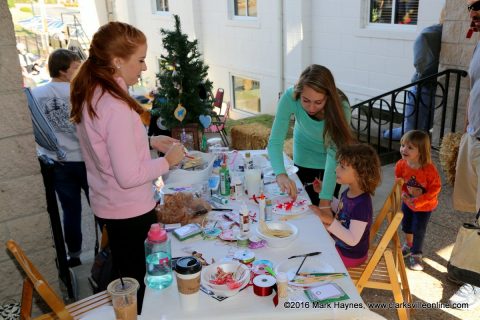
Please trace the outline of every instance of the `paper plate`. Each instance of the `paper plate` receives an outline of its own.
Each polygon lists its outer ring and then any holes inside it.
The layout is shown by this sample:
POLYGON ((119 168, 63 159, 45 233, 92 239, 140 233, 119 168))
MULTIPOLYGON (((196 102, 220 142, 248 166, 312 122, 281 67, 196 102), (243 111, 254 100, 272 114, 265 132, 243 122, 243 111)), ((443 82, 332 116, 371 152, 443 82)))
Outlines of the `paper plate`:
POLYGON ((272 212, 281 215, 295 215, 307 213, 309 210, 310 201, 306 197, 302 196, 298 196, 296 200, 293 202, 289 196, 280 196, 272 199, 272 212))
MULTIPOLYGON (((316 286, 320 283, 325 283, 325 281, 308 283, 309 284, 299 284, 291 281, 294 279, 296 272, 302 261, 304 257, 297 257, 299 258, 288 259, 280 263, 275 269, 275 273, 282 272, 286 272, 289 282, 289 284, 294 286, 311 287, 316 286)), ((321 255, 317 256, 307 257, 305 261, 300 270, 301 273, 330 273, 335 272, 333 267, 322 259, 321 255)))

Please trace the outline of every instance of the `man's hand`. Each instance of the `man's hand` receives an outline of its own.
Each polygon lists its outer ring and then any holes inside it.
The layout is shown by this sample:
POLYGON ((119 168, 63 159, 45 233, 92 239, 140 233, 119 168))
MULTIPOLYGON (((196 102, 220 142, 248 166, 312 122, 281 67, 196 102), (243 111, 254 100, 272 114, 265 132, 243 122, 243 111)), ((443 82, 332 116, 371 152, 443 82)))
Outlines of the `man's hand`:
POLYGON ((297 196, 297 190, 296 183, 292 180, 285 174, 278 174, 276 178, 277 183, 280 188, 282 192, 286 193, 294 200, 296 200, 297 196))
POLYGON ((167 136, 161 135, 157 135, 159 136, 151 136, 150 139, 150 146, 154 149, 163 153, 167 153, 167 151, 171 148, 173 144, 178 143, 179 143, 179 140, 167 136))

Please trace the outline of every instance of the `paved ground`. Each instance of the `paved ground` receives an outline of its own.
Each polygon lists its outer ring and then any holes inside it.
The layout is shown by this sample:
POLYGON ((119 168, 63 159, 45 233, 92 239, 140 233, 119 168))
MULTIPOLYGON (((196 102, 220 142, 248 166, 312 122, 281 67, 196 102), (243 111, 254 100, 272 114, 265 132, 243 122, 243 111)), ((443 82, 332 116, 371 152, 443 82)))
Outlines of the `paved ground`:
MULTIPOLYGON (((464 222, 473 220, 473 214, 462 213, 453 211, 451 198, 452 188, 444 184, 440 197, 440 205, 433 214, 427 232, 424 251, 425 261, 425 270, 421 272, 407 271, 413 300, 431 303, 446 303, 451 295, 458 289, 458 285, 449 282, 446 278, 446 266, 460 225, 464 222)), ((84 211, 83 225, 84 235, 84 252, 82 256, 83 265, 75 269, 80 298, 91 294, 87 279, 93 258, 94 237, 93 220, 88 206, 84 211)), ((445 308, 435 309, 417 309, 411 319, 480 319, 480 307, 474 310, 464 311, 445 308)), ((383 166, 383 181, 374 198, 374 207, 378 210, 381 206, 393 183, 393 165, 383 166)), ((367 302, 390 302, 394 299, 390 293, 377 290, 366 289, 361 296, 367 302)), ((374 310, 388 319, 397 319, 396 310, 374 310)))

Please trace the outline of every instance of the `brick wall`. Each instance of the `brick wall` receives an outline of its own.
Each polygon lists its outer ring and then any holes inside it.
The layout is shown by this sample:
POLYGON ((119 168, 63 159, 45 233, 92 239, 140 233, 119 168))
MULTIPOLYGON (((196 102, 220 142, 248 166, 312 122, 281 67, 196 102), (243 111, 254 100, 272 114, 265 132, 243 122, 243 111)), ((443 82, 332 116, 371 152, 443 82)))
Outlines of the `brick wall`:
POLYGON ((9 239, 14 239, 21 245, 33 262, 51 285, 58 290, 58 279, 54 259, 55 255, 48 216, 46 209, 44 190, 35 151, 35 147, 30 117, 26 104, 26 99, 22 91, 22 79, 20 66, 16 48, 14 29, 11 15, 7 6, 7 1, 0 1, 0 79, 2 79, 0 87, 0 237, 0 303, 12 298, 19 301, 23 276, 16 266, 14 260, 5 248, 5 242, 9 239))
MULTIPOLYGON (((442 36, 442 45, 440 59, 440 71, 451 68, 460 69, 468 71, 468 66, 472 56, 473 50, 479 39, 479 34, 475 33, 473 37, 467 40, 465 36, 470 24, 470 19, 467 9, 466 0, 446 0, 446 13, 442 36)), ((461 83, 460 96, 457 115, 456 126, 456 131, 462 131, 464 127, 465 115, 470 83, 468 77, 463 79, 461 83)), ((446 124, 450 123, 451 110, 452 105, 447 112, 447 120, 446 124)), ((449 94, 454 94, 452 89, 449 94)), ((440 123, 440 121, 435 121, 435 123, 440 123)))

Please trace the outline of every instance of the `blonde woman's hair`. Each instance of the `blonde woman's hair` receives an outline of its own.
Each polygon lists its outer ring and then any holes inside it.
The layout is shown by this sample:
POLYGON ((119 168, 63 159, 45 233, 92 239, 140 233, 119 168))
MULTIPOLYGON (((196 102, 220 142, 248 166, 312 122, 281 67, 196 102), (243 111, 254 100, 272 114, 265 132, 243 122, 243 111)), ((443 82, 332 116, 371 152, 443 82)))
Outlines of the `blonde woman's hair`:
POLYGON ((428 164, 432 163, 431 156, 431 150, 430 137, 426 132, 418 130, 412 130, 405 133, 401 138, 400 143, 403 144, 407 143, 411 144, 417 148, 419 152, 419 164, 423 167, 428 164))

